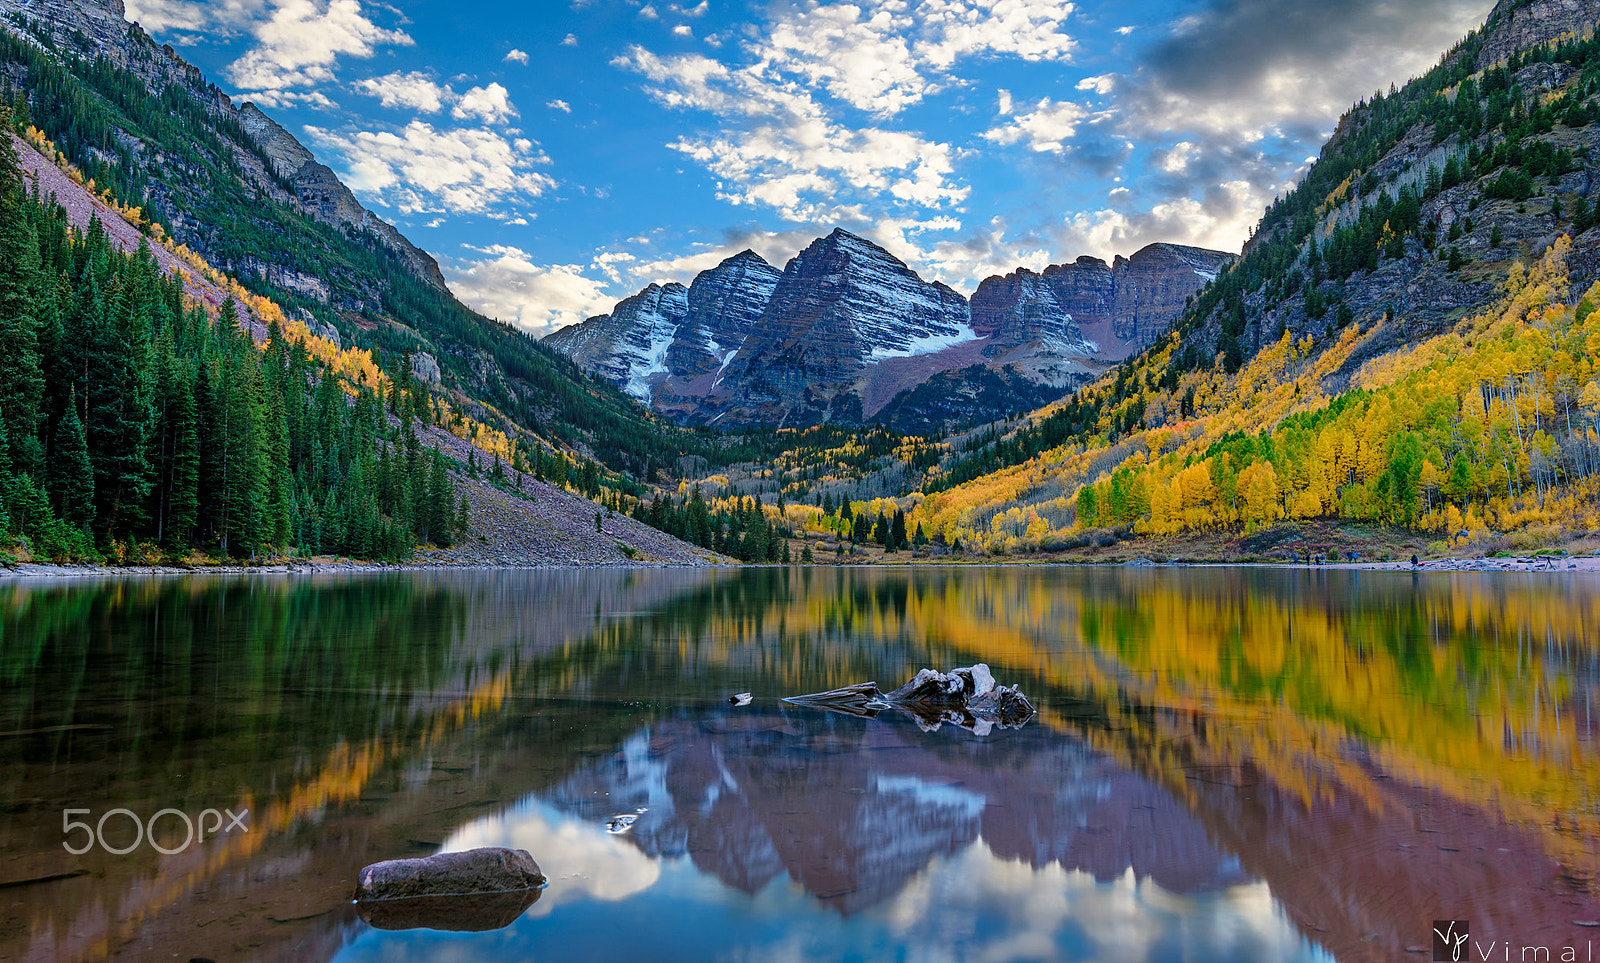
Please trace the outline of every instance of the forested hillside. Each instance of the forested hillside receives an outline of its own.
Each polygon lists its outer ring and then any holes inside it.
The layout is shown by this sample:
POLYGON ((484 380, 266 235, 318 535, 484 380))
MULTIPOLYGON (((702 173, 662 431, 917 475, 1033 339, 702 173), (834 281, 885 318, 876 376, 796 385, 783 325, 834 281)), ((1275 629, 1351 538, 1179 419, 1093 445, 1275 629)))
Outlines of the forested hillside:
POLYGON ((74 229, 54 199, 25 195, 12 140, 0 137, 0 489, 0 542, 26 539, 36 558, 150 560, 152 552, 181 559, 192 546, 215 546, 223 555, 248 556, 291 550, 382 558, 406 557, 417 541, 449 546, 457 531, 459 506, 443 455, 419 447, 414 412, 432 411, 424 395, 397 385, 395 403, 405 410, 398 427, 390 428, 374 389, 346 381, 273 326, 261 351, 237 320, 237 306, 230 299, 215 316, 184 297, 182 280, 160 272, 147 245, 129 254, 114 249, 97 220, 86 233, 74 229))
POLYGON ((19 126, 36 125, 93 186, 141 213, 154 235, 170 237, 315 328, 336 333, 344 345, 371 349, 386 369, 407 355, 427 355, 437 363, 438 383, 430 387, 448 402, 524 443, 596 458, 607 468, 640 476, 686 452, 718 459, 724 446, 711 438, 678 431, 511 326, 484 318, 465 307, 412 258, 397 252, 390 237, 318 221, 240 122, 240 112, 194 70, 129 24, 112 40, 64 28, 74 10, 71 0, 56 0, 37 9, 55 19, 30 20, 31 7, 0 23, 0 97, 16 110, 19 126))
POLYGON ((1583 14, 1536 1, 1504 4, 1425 76, 1357 106, 1346 116, 1301 185, 1269 208, 1240 262, 1197 296, 1171 334, 1114 372, 1007 433, 978 438, 946 455, 912 495, 897 501, 939 541, 994 551, 1057 549, 1123 537, 1213 530, 1243 532, 1314 519, 1380 523, 1424 532, 1435 548, 1554 545, 1600 527, 1595 474, 1600 468, 1600 316, 1600 248, 1595 175, 1600 163, 1600 46, 1583 14), (1508 47, 1511 26, 1522 41, 1537 30, 1532 45, 1508 47))

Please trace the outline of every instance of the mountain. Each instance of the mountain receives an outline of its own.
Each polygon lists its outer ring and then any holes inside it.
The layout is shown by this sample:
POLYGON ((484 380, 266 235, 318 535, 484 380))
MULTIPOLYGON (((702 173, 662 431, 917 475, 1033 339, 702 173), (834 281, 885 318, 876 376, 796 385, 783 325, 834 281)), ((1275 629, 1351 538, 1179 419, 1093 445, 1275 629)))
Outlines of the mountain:
POLYGON ((699 274, 687 289, 682 284, 651 285, 639 294, 618 303, 611 313, 566 326, 543 339, 545 344, 567 354, 586 369, 621 387, 627 394, 666 413, 687 417, 712 386, 715 378, 743 343, 769 302, 781 274, 753 251, 746 250, 699 274))
POLYGON ((707 422, 801 427, 827 421, 855 425, 876 412, 899 388, 922 378, 915 373, 928 358, 977 341, 963 296, 943 284, 926 282, 881 247, 838 228, 827 237, 815 241, 787 264, 759 321, 703 401, 696 418, 707 422))
MULTIPOLYGON (((1123 536, 1155 539, 1143 552, 1187 551, 1181 539, 1221 539, 1238 550, 1289 557, 1331 548, 1329 527, 1348 523, 1368 532, 1401 529, 1436 552, 1488 552, 1564 544, 1594 530, 1600 510, 1600 240, 1600 0, 1501 0, 1486 20, 1421 77, 1355 106, 1345 115, 1298 187, 1268 207, 1238 262, 1219 273, 1180 315, 1174 328, 1077 393, 1032 415, 1012 430, 964 440, 925 475, 908 520, 942 540, 993 551, 1102 547, 1123 536)), ((1018 277, 1008 287, 1033 293, 1042 329, 1052 310, 1034 279, 1018 277)), ((1077 278, 1091 304, 1104 272, 1092 265, 1077 278)), ((1121 329, 1139 333, 1137 317, 1121 329)))
POLYGON ((925 281, 882 247, 840 229, 814 242, 787 264, 781 275, 752 252, 746 251, 697 277, 691 287, 652 285, 605 314, 559 330, 544 340, 585 368, 680 422, 798 427, 827 422, 850 425, 876 419, 910 432, 927 432, 1005 411, 1035 408, 1155 340, 1195 293, 1232 259, 1230 254, 1158 243, 1111 264, 1087 257, 1037 273, 1024 269, 984 281, 970 301, 942 283, 925 281))
POLYGON ((738 449, 671 427, 526 335, 468 310, 451 295, 433 259, 360 204, 331 170, 255 105, 236 106, 169 47, 156 46, 114 0, 0 0, 0 430, 0 559, 149 561, 199 551, 215 557, 302 557, 333 553, 365 558, 409 558, 423 550, 434 563, 617 563, 640 558, 700 564, 706 553, 620 514, 647 491, 636 478, 687 453, 721 458, 738 449))

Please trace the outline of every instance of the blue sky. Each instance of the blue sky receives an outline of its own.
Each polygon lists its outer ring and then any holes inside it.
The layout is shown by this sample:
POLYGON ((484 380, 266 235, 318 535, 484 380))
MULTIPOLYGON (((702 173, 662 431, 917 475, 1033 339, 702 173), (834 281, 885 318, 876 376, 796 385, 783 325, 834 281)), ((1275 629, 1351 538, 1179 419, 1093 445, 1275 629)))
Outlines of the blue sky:
POLYGON ((921 273, 969 294, 984 276, 1092 255, 1109 259, 1159 240, 1238 250, 1267 202, 1290 187, 1351 102, 1423 71, 1488 13, 1493 0, 1158 0, 1149 3, 1037 0, 865 0, 795 4, 621 0, 514 3, 501 0, 127 0, 128 15, 201 68, 238 102, 254 100, 343 177, 363 202, 437 257, 456 294, 481 311, 541 333, 599 312, 653 281, 682 280, 749 246, 779 266, 812 239, 840 226, 881 243, 921 273))

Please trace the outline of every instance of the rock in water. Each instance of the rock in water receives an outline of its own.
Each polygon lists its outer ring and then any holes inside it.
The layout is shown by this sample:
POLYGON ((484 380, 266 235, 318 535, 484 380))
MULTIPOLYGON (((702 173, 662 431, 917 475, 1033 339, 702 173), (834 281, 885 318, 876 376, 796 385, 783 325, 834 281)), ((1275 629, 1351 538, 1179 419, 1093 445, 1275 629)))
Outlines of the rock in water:
POLYGON ((967 706, 974 697, 985 695, 994 689, 995 681, 987 664, 980 663, 971 667, 955 669, 943 674, 931 669, 923 669, 909 682, 884 696, 885 701, 897 704, 960 707, 967 706))
POLYGON ((785 698, 786 702, 817 707, 871 718, 883 709, 894 708, 910 714, 924 730, 930 731, 947 722, 967 729, 981 736, 986 735, 994 728, 1016 728, 1026 724, 1036 711, 1017 686, 997 686, 988 665, 979 663, 970 667, 958 668, 945 673, 925 668, 904 685, 888 694, 881 694, 874 683, 862 683, 814 694, 785 698))
POLYGON ((381 930, 401 930, 423 928, 444 931, 469 932, 484 932, 503 928, 515 922, 541 896, 541 889, 523 889, 510 892, 444 896, 429 896, 361 901, 357 903, 359 915, 369 925, 381 930))
POLYGON ((536 889, 544 885, 547 880, 528 851, 499 848, 483 848, 460 852, 442 853, 423 858, 387 860, 366 866, 360 871, 354 898, 358 901, 510 892, 536 889))

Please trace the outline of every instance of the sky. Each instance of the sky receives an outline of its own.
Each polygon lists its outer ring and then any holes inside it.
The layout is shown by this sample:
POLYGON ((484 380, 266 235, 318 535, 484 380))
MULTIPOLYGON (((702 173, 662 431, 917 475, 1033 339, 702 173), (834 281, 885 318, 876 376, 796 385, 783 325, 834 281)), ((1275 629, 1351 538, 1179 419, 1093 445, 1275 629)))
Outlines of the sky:
POLYGON ((238 103, 254 101, 336 171, 362 202, 436 257, 455 294, 481 312, 540 334, 604 311, 652 282, 682 281, 749 247, 777 266, 838 226, 879 243, 925 277, 970 294, 984 277, 1092 256, 1110 259, 1162 240, 1237 252, 1271 200, 1291 189, 1351 104, 1423 72, 1489 13, 1493 0, 987 0, 876 0, 769 4, 727 0, 532 0, 126 0, 127 15, 201 69, 238 103))

